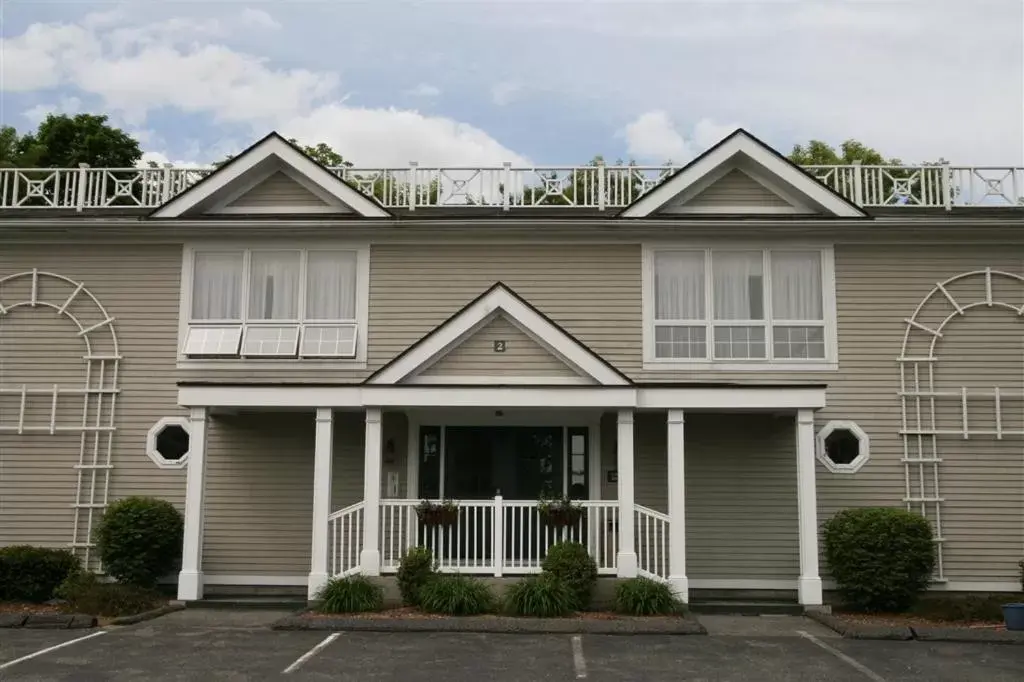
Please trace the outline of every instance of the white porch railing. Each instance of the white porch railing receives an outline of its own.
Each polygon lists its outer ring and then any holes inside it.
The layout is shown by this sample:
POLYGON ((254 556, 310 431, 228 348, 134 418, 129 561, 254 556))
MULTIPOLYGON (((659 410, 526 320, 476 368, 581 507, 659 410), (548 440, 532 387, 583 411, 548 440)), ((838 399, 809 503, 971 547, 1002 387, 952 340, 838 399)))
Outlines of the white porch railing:
MULTIPOLYGON (((603 165, 514 167, 509 164, 486 167, 422 167, 414 163, 402 168, 335 168, 329 169, 389 208, 471 207, 526 208, 574 207, 599 210, 624 208, 656 186, 680 167, 670 166, 603 165)), ((805 171, 855 203, 865 207, 913 206, 934 208, 1024 206, 1024 167, 998 166, 993 167, 937 165, 871 166, 854 164, 833 166, 804 166, 805 171)), ((91 168, 85 164, 78 168, 46 169, 0 169, 0 208, 85 210, 117 208, 155 208, 210 174, 213 168, 91 168)))
POLYGON ((635 505, 636 539, 636 546, 638 569, 639 574, 645 577, 663 580, 667 580, 669 575, 669 526, 670 520, 668 515, 640 505, 635 505))
MULTIPOLYGON (((425 546, 431 550, 441 571, 482 574, 498 576, 539 572, 549 546, 562 541, 574 541, 585 545, 597 564, 599 574, 615 575, 618 549, 618 504, 615 500, 579 501, 583 513, 579 521, 569 527, 554 528, 542 521, 537 501, 505 500, 500 496, 491 499, 458 502, 458 518, 452 525, 428 527, 421 523, 415 510, 420 500, 391 499, 381 500, 379 545, 382 573, 397 572, 403 555, 412 547, 425 546)), ((329 518, 331 575, 345 575, 358 571, 364 508, 361 502, 333 513, 329 518)))
POLYGON ((362 542, 363 519, 365 503, 361 501, 334 512, 328 516, 328 529, 329 533, 328 554, 330 562, 330 573, 334 576, 350 575, 359 571, 362 542))

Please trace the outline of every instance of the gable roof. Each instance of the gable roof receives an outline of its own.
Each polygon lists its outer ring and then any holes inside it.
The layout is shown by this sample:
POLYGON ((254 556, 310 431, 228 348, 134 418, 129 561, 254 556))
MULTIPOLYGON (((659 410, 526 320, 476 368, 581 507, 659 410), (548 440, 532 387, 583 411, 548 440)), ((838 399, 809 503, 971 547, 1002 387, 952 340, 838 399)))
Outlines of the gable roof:
POLYGON ((278 171, 282 171, 325 200, 337 202, 350 208, 357 216, 371 218, 390 217, 390 213, 377 202, 343 180, 276 132, 271 132, 201 180, 154 210, 148 216, 152 218, 171 218, 180 217, 194 210, 220 203, 228 203, 278 171), (223 194, 223 202, 217 202, 223 194))
POLYGON ((366 379, 365 384, 382 385, 397 384, 428 368, 501 313, 563 362, 601 385, 612 386, 633 385, 630 379, 501 282, 496 283, 366 379))
POLYGON ((753 163, 775 187, 770 188, 781 194, 797 194, 806 203, 816 205, 836 217, 857 218, 869 217, 865 211, 842 195, 823 184, 787 158, 745 130, 741 127, 668 177, 663 182, 618 213, 619 218, 639 218, 652 216, 688 189, 700 186, 710 178, 716 179, 733 168, 737 157, 753 163))

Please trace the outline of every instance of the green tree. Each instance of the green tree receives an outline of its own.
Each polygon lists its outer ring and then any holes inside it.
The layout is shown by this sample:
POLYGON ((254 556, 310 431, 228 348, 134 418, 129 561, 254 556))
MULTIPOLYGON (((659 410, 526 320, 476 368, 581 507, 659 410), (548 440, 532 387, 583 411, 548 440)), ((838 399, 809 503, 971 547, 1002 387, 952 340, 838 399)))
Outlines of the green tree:
POLYGON ((0 131, 0 164, 9 167, 34 168, 76 168, 82 162, 94 167, 117 168, 133 168, 143 154, 137 140, 121 129, 110 125, 106 115, 83 114, 73 116, 49 114, 39 125, 36 131, 19 135, 14 127, 4 126, 0 131))
POLYGON ((800 166, 848 166, 859 164, 864 167, 860 172, 860 197, 856 196, 858 187, 849 171, 819 169, 813 172, 819 179, 849 199, 875 205, 889 205, 912 204, 941 205, 944 200, 944 180, 950 186, 951 198, 957 194, 951 176, 943 177, 945 160, 941 158, 937 161, 909 164, 896 157, 887 158, 875 149, 853 138, 841 143, 838 150, 824 141, 810 140, 806 145, 796 144, 787 158, 800 166))

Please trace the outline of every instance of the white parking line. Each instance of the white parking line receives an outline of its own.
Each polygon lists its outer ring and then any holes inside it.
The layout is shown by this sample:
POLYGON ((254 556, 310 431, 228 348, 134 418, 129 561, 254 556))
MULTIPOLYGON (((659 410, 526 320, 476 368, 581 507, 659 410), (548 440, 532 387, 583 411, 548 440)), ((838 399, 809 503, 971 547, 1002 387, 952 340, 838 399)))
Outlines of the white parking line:
POLYGON ((845 654, 810 634, 804 631, 797 631, 800 635, 841 660, 860 672, 875 682, 886 682, 885 678, 879 675, 851 657, 845 654))
POLYGON ((571 640, 575 670, 577 679, 582 679, 587 677, 586 665, 582 648, 582 639, 580 635, 574 635, 571 640))
POLYGON ((310 650, 301 656, 283 671, 285 675, 293 672, 302 666, 306 662, 312 658, 325 648, 332 642, 339 637, 341 633, 332 633, 310 650))
POLYGON ((64 642, 35 652, 2 664, 0 664, 0 672, 17 664, 65 647, 75 643, 87 640, 106 634, 106 630, 99 630, 88 635, 64 642))

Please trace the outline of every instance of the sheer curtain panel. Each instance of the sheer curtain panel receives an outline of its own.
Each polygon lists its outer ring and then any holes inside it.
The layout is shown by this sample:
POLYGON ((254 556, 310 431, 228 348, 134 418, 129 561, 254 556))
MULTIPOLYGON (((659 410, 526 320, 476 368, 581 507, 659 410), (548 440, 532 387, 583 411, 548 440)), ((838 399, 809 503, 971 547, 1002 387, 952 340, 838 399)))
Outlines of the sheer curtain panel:
POLYGON ((250 265, 249 320, 298 320, 298 310, 301 253, 297 251, 256 251, 251 254, 250 265))
POLYGON ((356 253, 343 251, 310 251, 308 255, 307 269, 306 306, 305 316, 306 320, 337 321, 356 321, 356 270, 357 258, 356 253))
POLYGON ((194 254, 191 317, 196 320, 241 320, 241 299, 243 260, 243 253, 210 252, 194 254))

